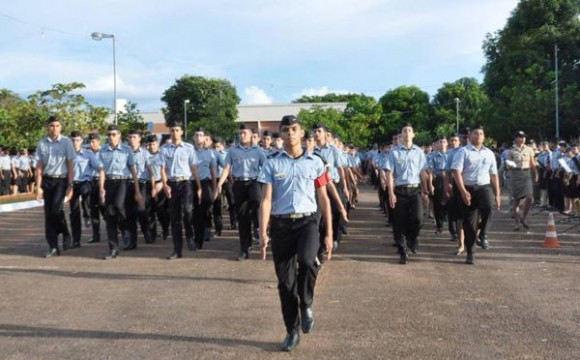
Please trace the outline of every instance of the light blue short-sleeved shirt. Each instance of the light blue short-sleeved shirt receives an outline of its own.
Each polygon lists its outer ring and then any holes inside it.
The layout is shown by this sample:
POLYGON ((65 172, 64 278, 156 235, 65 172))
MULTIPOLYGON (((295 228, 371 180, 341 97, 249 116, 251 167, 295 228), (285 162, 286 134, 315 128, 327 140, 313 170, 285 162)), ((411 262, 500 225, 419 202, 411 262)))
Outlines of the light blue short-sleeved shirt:
POLYGON ((197 166, 198 160, 193 145, 183 142, 181 142, 178 146, 173 143, 169 143, 162 146, 160 150, 165 160, 165 166, 167 174, 169 180, 177 178, 192 177, 191 166, 197 166))
POLYGON ((67 161, 74 160, 76 154, 73 147, 72 142, 69 138, 61 135, 54 141, 48 137, 45 137, 41 139, 37 146, 36 153, 36 159, 42 162, 43 166, 43 175, 52 176, 66 176, 68 173, 68 168, 67 161))
POLYGON ((223 170, 225 165, 225 161, 227 154, 227 150, 223 150, 219 151, 215 150, 214 154, 216 158, 217 172, 217 176, 220 177, 223 172, 223 170))
POLYGON ((447 172, 451 171, 451 167, 454 157, 461 148, 462 147, 459 147, 455 148, 450 148, 446 153, 447 157, 445 167, 445 171, 447 172))
POLYGON ((5 156, 0 156, 0 169, 3 170, 11 170, 11 160, 9 155, 3 155, 5 156))
POLYGON ((484 146, 479 150, 470 143, 462 148, 454 155, 451 170, 457 170, 461 171, 464 185, 469 186, 490 184, 490 175, 497 175, 497 165, 495 155, 491 150, 484 146))
POLYGON ((446 170, 445 169, 447 161, 447 153, 444 153, 438 151, 432 152, 428 158, 428 168, 436 175, 441 175, 441 173, 446 170))
POLYGON ((401 143, 389 152, 384 163, 384 170, 392 172, 395 186, 410 185, 419 185, 421 181, 420 177, 421 171, 425 170, 427 166, 426 156, 421 148, 413 144, 410 149, 405 148, 401 143))
POLYGON ((133 150, 133 155, 135 162, 138 178, 140 180, 149 180, 149 175, 146 165, 147 165, 147 160, 150 155, 149 151, 141 147, 140 146, 137 150, 133 150))
POLYGON ((259 175, 258 181, 262 183, 272 184, 272 215, 284 215, 298 213, 312 213, 317 211, 315 180, 324 175, 326 171, 325 166, 321 158, 305 151, 301 157, 295 159, 291 157, 284 151, 280 151, 279 153, 268 160, 262 169, 259 175))
POLYGON ((81 148, 73 161, 74 165, 74 181, 86 181, 91 180, 93 171, 91 164, 91 151, 86 149, 81 148))
POLYGON ((211 169, 213 168, 215 169, 217 165, 217 162, 215 157, 214 150, 206 148, 196 149, 196 153, 198 160, 198 169, 200 180, 211 180, 212 176, 211 175, 211 169))
POLYGON ((120 176, 128 179, 132 176, 130 168, 135 165, 135 162, 132 149, 128 146, 124 144, 120 144, 115 148, 108 144, 106 144, 101 147, 99 154, 99 168, 102 168, 107 176, 120 176))
POLYGON ((240 178, 253 179, 257 178, 263 165, 266 161, 266 157, 262 149, 256 145, 254 145, 248 148, 244 148, 240 144, 229 149, 225 161, 226 164, 230 164, 231 168, 231 175, 235 178, 240 178))
POLYGON ((26 171, 30 170, 31 165, 30 162, 30 157, 27 155, 21 155, 18 159, 18 164, 17 168, 21 171, 28 172, 26 171))
POLYGON ((543 152, 539 153, 537 157, 538 163, 542 164, 544 168, 548 168, 549 164, 550 166, 551 155, 552 155, 551 151, 541 151, 543 152))
POLYGON ((558 169, 561 167, 558 161, 562 156, 562 154, 558 147, 557 150, 556 148, 552 153, 551 160, 551 169, 554 170, 558 169))
POLYGON ((156 153, 150 153, 149 157, 147 157, 147 166, 149 166, 152 172, 153 176, 153 177, 156 182, 162 180, 161 172, 163 167, 165 166, 165 160, 162 154, 161 155, 161 151, 157 151, 156 153))
POLYGON ((340 175, 337 168, 347 166, 343 156, 339 153, 342 152, 335 146, 328 143, 321 147, 315 146, 314 152, 319 155, 325 160, 331 177, 334 182, 340 182, 340 175))

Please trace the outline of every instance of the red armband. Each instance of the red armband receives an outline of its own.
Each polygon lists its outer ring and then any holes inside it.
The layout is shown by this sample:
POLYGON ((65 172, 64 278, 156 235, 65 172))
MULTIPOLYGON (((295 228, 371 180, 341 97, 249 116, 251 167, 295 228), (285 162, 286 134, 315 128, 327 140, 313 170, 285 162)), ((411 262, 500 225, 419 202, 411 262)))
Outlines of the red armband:
POLYGON ((314 185, 315 183, 315 188, 319 188, 326 185, 330 180, 330 176, 329 176, 328 172, 324 172, 323 175, 322 175, 316 179, 315 180, 314 185))

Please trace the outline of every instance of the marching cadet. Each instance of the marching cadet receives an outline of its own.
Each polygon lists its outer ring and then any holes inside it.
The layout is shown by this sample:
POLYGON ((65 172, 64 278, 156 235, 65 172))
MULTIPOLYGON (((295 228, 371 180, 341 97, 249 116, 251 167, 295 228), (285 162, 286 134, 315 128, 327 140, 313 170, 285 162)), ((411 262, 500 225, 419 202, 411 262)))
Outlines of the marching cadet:
POLYGON ((214 199, 220 194, 223 184, 231 173, 234 180, 233 187, 234 198, 237 216, 240 241, 240 253, 236 260, 241 261, 249 258, 249 250, 252 244, 252 219, 257 212, 262 195, 260 185, 256 180, 262 166, 264 165, 266 158, 261 148, 251 142, 252 134, 252 130, 242 123, 239 133, 240 139, 240 144, 229 149, 225 161, 225 165, 214 195, 214 199))
POLYGON ((535 155, 533 149, 525 144, 526 134, 522 131, 518 131, 514 137, 514 145, 508 152, 506 160, 509 160, 514 166, 510 166, 506 162, 506 169, 510 172, 511 186, 511 190, 513 195, 513 199, 514 231, 518 231, 520 223, 525 229, 529 229, 527 222, 527 216, 533 201, 533 183, 537 182, 538 175, 536 166, 535 155), (524 201, 522 214, 520 217, 519 207, 522 200, 524 201))
POLYGON ((10 195, 11 191, 10 187, 11 185, 12 171, 13 173, 12 167, 12 163, 10 158, 8 149, 2 148, 0 155, 0 178, 1 182, 0 187, 0 195, 10 195))
POLYGON ((92 227, 92 238, 87 243, 96 243, 100 241, 100 220, 101 214, 104 219, 104 209, 100 200, 100 191, 98 162, 101 146, 100 135, 95 132, 88 134, 89 147, 91 158, 89 165, 91 172, 91 182, 89 199, 90 215, 90 219, 92 227))
MULTIPOLYGON (((448 143, 446 137, 440 137, 437 141, 436 146, 436 150, 432 152, 430 156, 428 156, 428 167, 433 191, 432 196, 433 210, 436 223, 436 234, 441 234, 443 229, 443 223, 447 217, 447 207, 442 204, 445 192, 443 172, 444 172, 447 160, 447 149, 448 143)), ((452 233, 451 225, 453 223, 449 221, 450 233, 452 233)))
POLYGON ((456 255, 461 255, 464 251, 464 238, 462 212, 462 200, 451 173, 451 166, 455 155, 460 148, 461 142, 458 134, 455 134, 449 138, 449 145, 450 147, 447 152, 447 159, 444 170, 442 174, 444 181, 444 186, 445 192, 443 200, 446 204, 449 226, 449 230, 451 234, 451 241, 457 242, 458 246, 456 255))
POLYGON ((67 250, 70 246, 70 236, 67 226, 63 206, 65 197, 69 199, 73 196, 74 176, 74 163, 75 153, 71 140, 67 137, 61 135, 61 122, 56 116, 52 116, 47 120, 48 135, 40 140, 37 146, 36 156, 38 161, 36 170, 37 198, 38 202, 44 198, 45 230, 45 236, 50 248, 44 257, 49 258, 60 255, 58 244, 58 235, 63 233, 63 250, 67 250))
POLYGON ((194 135, 195 149, 198 162, 198 171, 199 181, 201 185, 201 196, 194 196, 194 218, 195 246, 198 249, 202 249, 204 241, 210 241, 211 235, 211 208, 213 201, 213 194, 216 187, 216 160, 213 149, 206 146, 206 136, 204 128, 198 128, 194 135))
POLYGON ((287 335, 281 345, 281 351, 293 351, 300 342, 300 327, 305 335, 313 330, 314 320, 312 307, 316 280, 318 271, 317 252, 319 246, 316 214, 317 208, 316 197, 317 195, 326 227, 325 245, 330 259, 332 248, 332 230, 330 206, 325 187, 327 179, 325 167, 321 159, 302 148, 301 141, 304 135, 304 130, 298 118, 292 115, 283 116, 280 126, 285 145, 283 150, 268 160, 260 173, 259 180, 263 185, 264 194, 261 204, 260 225, 260 247, 263 261, 266 257, 266 249, 270 241, 267 228, 270 229, 272 252, 278 283, 278 288, 287 335))
POLYGON ((108 144, 103 145, 99 153, 99 161, 97 165, 99 169, 99 179, 100 199, 105 209, 105 216, 109 249, 108 253, 103 259, 108 260, 115 259, 119 254, 119 240, 118 236, 119 230, 123 232, 127 230, 127 221, 126 196, 128 192, 127 187, 132 184, 134 199, 137 206, 142 206, 143 199, 140 191, 137 171, 133 154, 133 152, 129 146, 121 143, 121 131, 117 125, 110 125, 107 130, 108 144), (132 178, 132 182, 128 181, 132 178))
MULTIPOLYGON (((500 191, 497 165, 495 156, 492 151, 483 145, 485 135, 482 126, 476 126, 471 130, 468 144, 460 149, 453 157, 451 168, 456 185, 462 200, 463 214, 463 225, 465 237, 465 245, 467 253, 466 263, 474 265, 474 246, 477 235, 479 219, 481 219, 480 230, 487 233, 491 225, 491 212, 495 202, 495 206, 499 211, 500 205, 500 191)), ((485 244, 484 249, 490 246, 485 244)))
POLYGON ((126 227, 126 231, 124 235, 125 246, 122 250, 133 250, 137 248, 137 222, 138 222, 144 237, 145 243, 151 243, 151 239, 147 215, 148 212, 147 205, 151 205, 150 191, 147 191, 147 184, 150 178, 150 174, 147 165, 147 160, 149 156, 149 152, 141 146, 141 140, 142 138, 140 130, 131 129, 128 134, 128 144, 133 154, 138 181, 137 186, 130 186, 127 189, 125 207, 127 215, 126 227), (135 200, 133 189, 138 187, 143 200, 141 203, 137 204, 135 200))
POLYGON ((415 133, 411 124, 405 123, 402 127, 400 144, 392 149, 388 154, 383 166, 386 173, 386 179, 390 208, 393 212, 393 227, 394 239, 398 247, 400 258, 399 264, 408 264, 408 257, 406 241, 412 253, 417 253, 419 246, 418 237, 423 224, 423 211, 420 193, 429 193, 426 157, 422 149, 413 143, 415 133))
POLYGON ((278 152, 279 150, 274 148, 272 145, 273 139, 272 140, 272 135, 270 131, 267 130, 263 132, 262 137, 262 148, 267 159, 270 155, 272 155, 278 152))
POLYGON ((171 229, 174 246, 174 251, 167 259, 172 260, 182 258, 183 240, 183 228, 185 228, 185 233, 188 243, 193 242, 193 226, 192 222, 193 200, 193 191, 191 179, 195 180, 197 199, 201 199, 202 189, 197 167, 198 161, 193 145, 187 143, 182 140, 183 130, 180 123, 176 123, 171 128, 171 141, 161 147, 161 152, 165 160, 165 168, 167 179, 167 185, 164 190, 169 198, 169 210, 171 222, 171 229))
MULTIPOLYGON (((225 197, 227 203, 230 220, 230 230, 234 230, 237 229, 237 223, 234 199, 232 188, 232 183, 229 179, 224 182, 222 193, 217 195, 214 201, 213 208, 213 214, 216 232, 217 237, 221 235, 223 229, 222 212, 222 195, 225 197)), ((216 158, 217 170, 217 178, 219 179, 222 175, 225 164, 225 160, 227 156, 227 150, 225 150, 223 140, 217 136, 214 140, 214 146, 216 158)))
POLYGON ((150 155, 147 159, 147 166, 150 173, 150 180, 147 184, 147 193, 151 195, 146 198, 151 202, 146 205, 147 213, 147 220, 149 227, 150 242, 155 242, 157 238, 156 216, 158 218, 162 228, 162 239, 167 240, 169 233, 170 220, 168 210, 168 198, 165 189, 167 189, 167 180, 165 168, 165 160, 160 150, 156 135, 149 135, 147 138, 147 144, 150 155))
POLYGON ((536 155, 536 159, 538 167, 538 184, 540 196, 540 207, 548 207, 548 179, 551 173, 549 170, 549 164, 552 153, 549 147, 549 142, 545 141, 540 144, 540 153, 536 155))
POLYGON ((83 140, 82 135, 79 131, 72 131, 70 136, 76 155, 74 161, 74 176, 73 195, 70 201, 70 216, 72 239, 72 248, 79 248, 81 239, 81 207, 84 214, 89 214, 91 186, 91 180, 93 171, 90 165, 91 159, 90 150, 82 148, 82 144, 83 140))
MULTIPOLYGON (((347 181, 341 181, 341 179, 346 179, 344 167, 348 164, 343 163, 343 158, 338 148, 330 143, 327 136, 328 129, 324 123, 316 123, 313 127, 313 132, 316 142, 315 153, 320 155, 326 163, 329 169, 330 174, 344 207, 345 203, 345 198, 348 197, 347 181)), ((333 250, 337 250, 342 234, 340 229, 341 219, 338 203, 331 199, 332 218, 333 230, 333 250)))
POLYGON ((29 179, 32 175, 31 171, 30 160, 27 149, 22 149, 18 158, 16 169, 18 174, 18 188, 20 193, 28 193, 29 191, 28 184, 29 186, 29 179))

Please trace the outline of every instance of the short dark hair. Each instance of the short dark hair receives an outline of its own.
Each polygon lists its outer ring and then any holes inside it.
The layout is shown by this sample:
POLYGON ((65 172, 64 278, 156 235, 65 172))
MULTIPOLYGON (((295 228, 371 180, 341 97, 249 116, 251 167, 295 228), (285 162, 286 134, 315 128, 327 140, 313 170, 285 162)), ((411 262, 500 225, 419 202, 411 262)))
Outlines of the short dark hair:
POLYGON ((88 134, 88 140, 92 140, 99 139, 100 141, 100 135, 98 133, 94 132, 88 134))
POLYGON ((265 130, 262 135, 263 136, 271 136, 271 135, 270 131, 266 130, 265 130))
POLYGON ((223 144, 223 141, 221 137, 217 136, 216 135, 213 139, 214 144, 215 143, 219 143, 223 144))
POLYGON ((404 122, 401 126, 399 132, 400 133, 401 133, 403 128, 407 127, 411 127, 413 130, 414 128, 412 124, 408 122, 404 122))
POLYGON ((484 129, 482 125, 478 124, 474 126, 470 129, 469 133, 470 131, 470 133, 476 130, 480 130, 484 131, 484 129))
POLYGON ((70 138, 72 138, 81 137, 82 139, 82 133, 79 131, 75 131, 77 130, 70 132, 70 138))
POLYGON ((157 142, 157 136, 152 134, 150 136, 149 134, 146 138, 147 143, 152 143, 157 142))
POLYGON ((119 131, 120 133, 120 129, 118 125, 112 124, 108 126, 107 131, 119 131))
POLYGON ((272 136, 273 139, 280 138, 280 134, 278 132, 274 132, 273 131, 272 136))
POLYGON ((183 129, 183 126, 181 122, 174 122, 174 124, 170 127, 179 127, 183 129))
POLYGON ((205 136, 206 134, 205 129, 202 127, 197 127, 199 128, 195 129, 195 133, 200 132, 204 133, 205 136))
POLYGON ((325 131, 328 131, 328 128, 325 123, 321 122, 317 122, 313 125, 312 130, 314 130, 320 128, 321 128, 325 131))
POLYGON ((129 129, 128 135, 137 135, 141 136, 142 134, 141 130, 135 129, 131 129, 130 131, 129 129))
POLYGON ((60 120, 57 116, 53 115, 51 115, 48 119, 46 123, 48 125, 54 122, 60 122, 60 120))

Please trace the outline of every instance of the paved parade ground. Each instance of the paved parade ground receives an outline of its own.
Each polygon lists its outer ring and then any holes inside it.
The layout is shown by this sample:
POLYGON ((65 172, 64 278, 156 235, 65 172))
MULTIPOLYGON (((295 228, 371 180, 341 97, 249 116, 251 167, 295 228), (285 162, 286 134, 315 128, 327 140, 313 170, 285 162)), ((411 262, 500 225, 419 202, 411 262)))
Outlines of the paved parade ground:
POLYGON ((435 236, 433 220, 427 219, 420 237, 420 250, 406 266, 399 265, 391 234, 378 207, 375 193, 370 186, 364 186, 357 209, 352 213, 349 231, 334 258, 321 270, 314 303, 315 328, 312 334, 302 335, 300 346, 291 355, 277 351, 285 335, 272 260, 261 262, 255 250, 245 262, 234 261, 238 248, 237 232, 229 231, 207 243, 202 251, 184 253, 184 259, 169 261, 164 258, 172 252, 171 239, 146 246, 141 240, 138 250, 121 253, 120 258, 110 261, 101 260, 107 249, 106 241, 89 245, 90 230, 84 228, 82 248, 64 252, 63 256, 51 259, 41 257, 48 248, 44 239, 42 208, 0 214, 0 359, 416 359, 580 359, 580 227, 576 219, 569 222, 557 214, 556 223, 561 249, 542 249, 548 214, 534 209, 529 231, 512 232, 512 220, 507 212, 495 213, 490 238, 492 248, 486 251, 478 249, 475 266, 465 265, 465 256, 455 256, 455 247, 446 233, 435 236))

